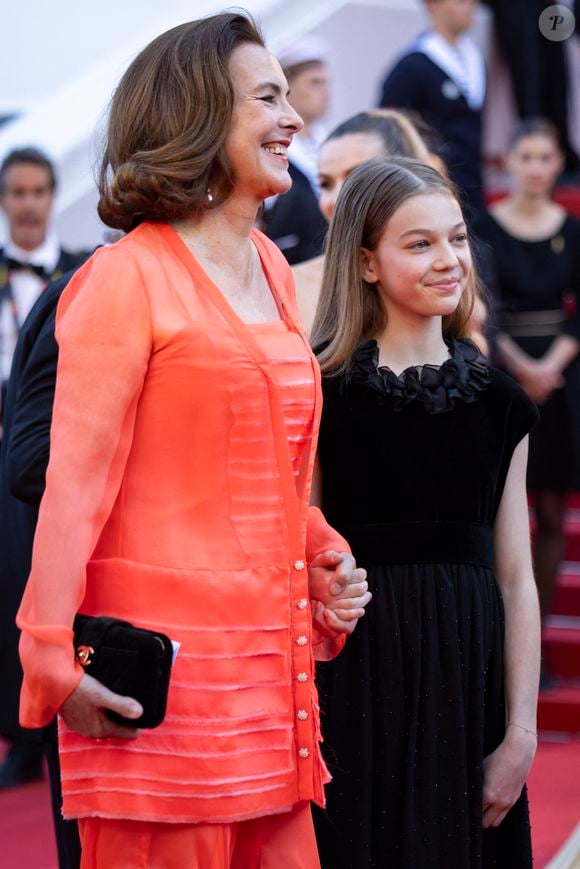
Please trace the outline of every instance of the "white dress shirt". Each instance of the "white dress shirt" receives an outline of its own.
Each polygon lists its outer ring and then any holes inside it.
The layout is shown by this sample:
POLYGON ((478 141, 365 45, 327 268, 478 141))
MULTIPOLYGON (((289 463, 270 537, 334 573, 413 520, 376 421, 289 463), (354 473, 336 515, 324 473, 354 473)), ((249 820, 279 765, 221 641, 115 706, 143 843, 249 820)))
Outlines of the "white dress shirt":
POLYGON ((413 46, 413 50, 420 51, 430 58, 439 68, 443 70, 464 96, 472 110, 480 110, 484 102, 486 90, 486 74, 484 57, 480 50, 470 37, 464 34, 458 38, 456 44, 452 45, 439 33, 432 31, 428 31, 421 35, 413 46))
MULTIPOLYGON (((5 381, 9 377, 12 359, 20 327, 47 283, 33 271, 26 269, 9 272, 9 281, 12 293, 13 300, 3 299, 0 310, 0 381, 5 381)), ((61 250, 55 233, 48 233, 41 245, 32 251, 23 250, 10 239, 4 249, 5 256, 21 262, 43 267, 49 275, 56 269, 61 250)))

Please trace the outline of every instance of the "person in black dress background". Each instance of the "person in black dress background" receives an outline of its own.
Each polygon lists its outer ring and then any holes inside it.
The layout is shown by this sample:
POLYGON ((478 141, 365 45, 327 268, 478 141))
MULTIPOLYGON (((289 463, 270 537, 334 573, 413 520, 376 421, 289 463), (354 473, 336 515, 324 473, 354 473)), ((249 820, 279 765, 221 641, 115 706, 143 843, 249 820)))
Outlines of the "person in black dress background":
POLYGON ((496 340, 498 361, 517 380, 540 409, 541 421, 531 434, 528 473, 528 488, 534 495, 537 524, 534 557, 542 617, 549 613, 564 547, 564 515, 567 493, 580 490, 580 280, 580 221, 568 216, 563 208, 552 200, 552 190, 564 164, 556 129, 547 120, 532 119, 522 122, 515 132, 507 160, 514 187, 508 198, 495 204, 475 226, 475 231, 486 244, 493 263, 492 291, 498 332, 496 340))
POLYGON ((321 297, 311 337, 323 371, 324 406, 319 445, 320 478, 317 497, 367 570, 374 603, 337 660, 319 665, 317 676, 328 761, 334 779, 327 789, 328 811, 315 813, 322 869, 428 869, 530 868, 532 859, 525 780, 536 749, 536 710, 540 644, 538 604, 531 563, 525 483, 527 434, 537 420, 537 409, 512 378, 483 364, 476 348, 466 339, 473 302, 470 247, 455 191, 438 173, 418 162, 401 159, 368 161, 351 174, 340 193, 330 230, 321 297))

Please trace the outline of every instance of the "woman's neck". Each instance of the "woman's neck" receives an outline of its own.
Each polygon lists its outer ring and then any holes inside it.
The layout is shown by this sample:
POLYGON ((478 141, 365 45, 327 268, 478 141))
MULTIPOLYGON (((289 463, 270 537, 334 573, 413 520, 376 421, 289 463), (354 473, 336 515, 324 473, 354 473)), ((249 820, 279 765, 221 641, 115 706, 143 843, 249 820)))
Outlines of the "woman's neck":
POLYGON ((506 205, 513 213, 529 219, 542 215, 554 208, 554 202, 549 196, 526 193, 525 191, 515 191, 506 201, 506 205))
POLYGON ((249 257, 251 253, 250 236, 255 223, 259 203, 255 201, 240 201, 234 197, 230 197, 220 206, 203 212, 200 218, 175 221, 174 227, 190 247, 199 249, 200 253, 214 262, 239 268, 241 257, 249 257))
POLYGON ((449 358, 448 348, 443 338, 441 317, 420 317, 403 312, 390 310, 388 314, 388 323, 384 330, 376 339, 379 349, 379 365, 389 367, 396 375, 409 367, 429 364, 440 365, 449 358))

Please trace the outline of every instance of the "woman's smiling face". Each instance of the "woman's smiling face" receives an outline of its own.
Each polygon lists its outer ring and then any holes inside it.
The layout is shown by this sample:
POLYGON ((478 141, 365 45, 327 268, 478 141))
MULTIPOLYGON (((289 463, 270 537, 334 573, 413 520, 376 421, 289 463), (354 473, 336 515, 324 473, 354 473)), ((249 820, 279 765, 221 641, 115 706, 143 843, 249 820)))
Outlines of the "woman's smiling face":
POLYGON ((292 183, 288 171, 287 150, 291 143, 293 135, 302 128, 302 120, 288 102, 288 86, 279 64, 266 49, 258 45, 248 43, 239 46, 232 52, 229 65, 230 76, 234 90, 235 100, 230 129, 225 140, 225 149, 234 173, 234 194, 244 194, 259 201, 271 195, 285 193, 290 189, 292 183))

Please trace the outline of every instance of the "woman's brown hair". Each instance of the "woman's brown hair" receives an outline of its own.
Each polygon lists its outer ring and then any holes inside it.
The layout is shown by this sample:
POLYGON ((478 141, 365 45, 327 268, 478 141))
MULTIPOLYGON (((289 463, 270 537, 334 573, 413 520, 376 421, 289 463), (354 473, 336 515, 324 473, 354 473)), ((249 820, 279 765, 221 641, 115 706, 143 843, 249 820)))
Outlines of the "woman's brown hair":
POLYGON ((106 143, 99 175, 99 216, 110 227, 129 231, 144 220, 165 221, 198 215, 204 208, 218 205, 228 197, 235 180, 224 150, 224 142, 230 126, 235 97, 228 69, 231 52, 242 43, 264 46, 263 38, 249 16, 235 13, 223 13, 175 27, 156 38, 138 55, 122 77, 111 103, 106 143))
MULTIPOLYGON (((386 224, 400 206, 410 198, 421 194, 440 193, 451 196, 459 202, 457 190, 452 183, 430 167, 418 161, 405 158, 371 159, 354 170, 345 183, 339 195, 327 239, 322 287, 311 338, 312 346, 319 350, 318 359, 324 373, 337 374, 347 369, 353 353, 362 341, 375 337, 385 328, 388 314, 375 285, 362 278, 362 249, 375 250, 386 224)), ((475 279, 470 276, 457 308, 451 315, 443 318, 443 331, 459 339, 468 337, 475 292, 475 279)))
POLYGON ((385 154, 409 157, 428 164, 430 155, 424 140, 415 127, 413 122, 402 112, 392 109, 378 109, 358 113, 340 124, 329 134, 325 142, 335 140, 351 134, 375 135, 381 140, 385 154))

